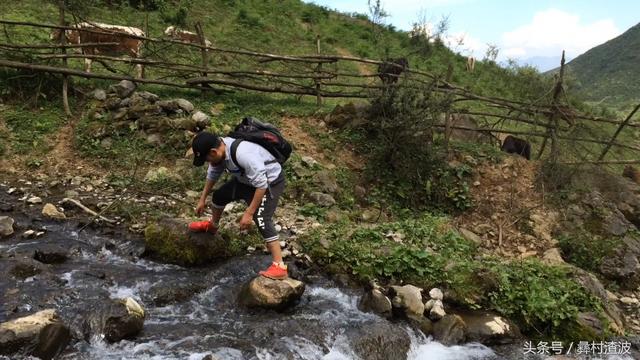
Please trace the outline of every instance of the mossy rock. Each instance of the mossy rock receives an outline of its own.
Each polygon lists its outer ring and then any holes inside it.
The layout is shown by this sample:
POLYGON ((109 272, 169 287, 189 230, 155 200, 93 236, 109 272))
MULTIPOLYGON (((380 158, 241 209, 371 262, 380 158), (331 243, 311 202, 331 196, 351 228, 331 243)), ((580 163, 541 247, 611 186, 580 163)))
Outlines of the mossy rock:
POLYGON ((229 248, 230 242, 228 238, 207 233, 195 233, 188 230, 186 221, 178 219, 164 219, 148 225, 145 230, 145 236, 146 252, 153 257, 165 262, 171 263, 183 266, 195 266, 230 257, 232 254, 229 248))

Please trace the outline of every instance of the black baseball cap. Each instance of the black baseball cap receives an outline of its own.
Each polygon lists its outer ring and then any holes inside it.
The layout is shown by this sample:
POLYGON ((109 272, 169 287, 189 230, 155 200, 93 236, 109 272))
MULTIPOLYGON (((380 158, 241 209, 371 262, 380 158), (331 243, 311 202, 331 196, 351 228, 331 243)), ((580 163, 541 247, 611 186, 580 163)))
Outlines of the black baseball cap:
POLYGON ((193 166, 201 166, 205 163, 207 155, 211 149, 217 148, 220 144, 221 140, 218 136, 208 132, 204 131, 196 135, 192 142, 192 148, 194 156, 193 166))

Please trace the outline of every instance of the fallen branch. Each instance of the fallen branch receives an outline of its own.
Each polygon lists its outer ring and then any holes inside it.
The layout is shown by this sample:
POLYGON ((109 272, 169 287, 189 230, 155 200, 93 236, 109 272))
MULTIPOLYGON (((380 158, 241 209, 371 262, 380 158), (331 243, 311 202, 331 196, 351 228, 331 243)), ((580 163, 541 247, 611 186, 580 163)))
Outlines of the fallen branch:
POLYGON ((104 221, 108 223, 113 224, 117 223, 115 220, 109 219, 88 208, 77 200, 69 198, 65 198, 63 199, 62 199, 61 203, 65 204, 66 203, 70 203, 76 206, 87 213, 104 221))

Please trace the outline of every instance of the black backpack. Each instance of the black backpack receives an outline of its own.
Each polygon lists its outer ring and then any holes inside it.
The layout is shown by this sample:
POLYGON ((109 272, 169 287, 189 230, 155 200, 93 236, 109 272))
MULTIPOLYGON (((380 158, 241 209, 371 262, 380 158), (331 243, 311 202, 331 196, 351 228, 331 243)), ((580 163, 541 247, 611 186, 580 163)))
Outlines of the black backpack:
POLYGON ((274 156, 275 160, 282 165, 287 161, 291 154, 292 148, 289 142, 283 137, 278 128, 271 124, 264 122, 252 117, 245 117, 227 136, 237 139, 231 145, 230 153, 232 161, 244 172, 244 169, 237 163, 236 154, 238 145, 243 141, 249 141, 257 144, 261 146, 274 156))

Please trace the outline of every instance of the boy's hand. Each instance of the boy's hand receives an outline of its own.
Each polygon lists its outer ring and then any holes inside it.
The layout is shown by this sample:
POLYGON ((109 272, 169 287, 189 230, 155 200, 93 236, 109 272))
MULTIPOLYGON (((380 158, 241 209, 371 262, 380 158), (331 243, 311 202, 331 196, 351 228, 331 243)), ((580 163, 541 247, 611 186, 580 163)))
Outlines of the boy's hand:
POLYGON ((246 230, 250 229, 253 220, 252 218, 252 214, 245 212, 241 218, 239 224, 240 230, 246 230))
POLYGON ((197 204, 195 211, 198 216, 199 216, 204 212, 205 206, 205 201, 204 199, 200 199, 197 204))

